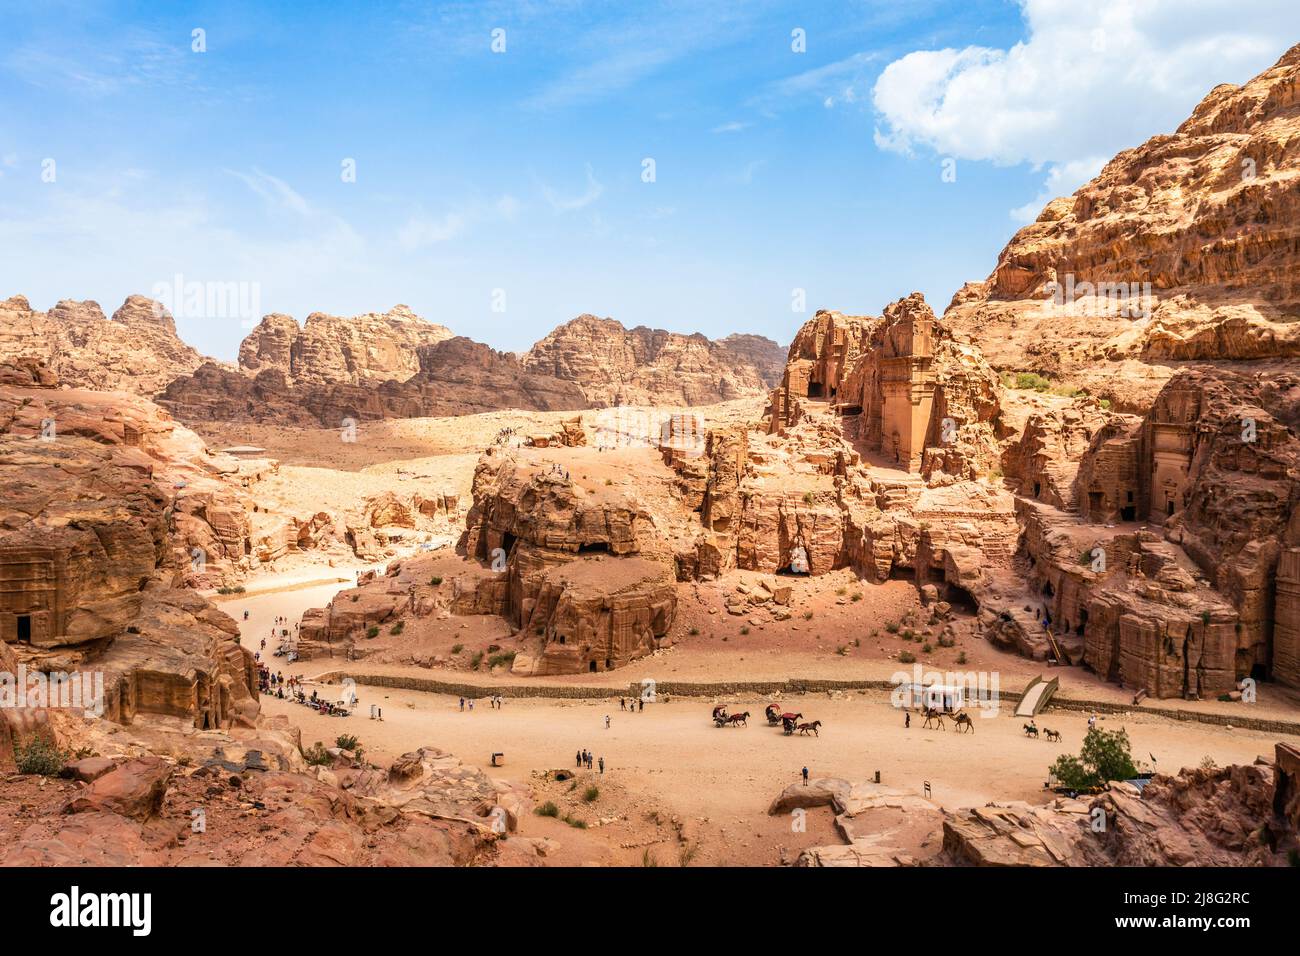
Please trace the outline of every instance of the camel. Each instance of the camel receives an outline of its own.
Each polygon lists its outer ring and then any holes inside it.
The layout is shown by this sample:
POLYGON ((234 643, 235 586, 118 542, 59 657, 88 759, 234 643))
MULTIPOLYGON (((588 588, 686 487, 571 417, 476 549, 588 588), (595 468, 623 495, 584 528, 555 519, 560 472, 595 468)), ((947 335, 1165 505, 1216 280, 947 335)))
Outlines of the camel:
POLYGON ((818 729, 822 723, 819 719, 814 721, 797 724, 797 728, 801 735, 806 735, 810 730, 815 736, 819 736, 818 729))
POLYGON ((937 725, 938 729, 945 730, 944 720, 943 722, 944 715, 942 711, 936 708, 932 708, 926 707, 923 712, 924 716, 923 729, 928 728, 933 720, 937 725))
POLYGON ((1053 742, 1059 742, 1061 738, 1060 732, 1045 728, 1044 729, 1044 733, 1047 740, 1053 742))
POLYGON ((1032 723, 1027 724, 1023 724, 1023 729, 1026 736, 1037 738, 1039 735, 1039 729, 1032 723))
POLYGON ((963 711, 956 713, 954 719, 954 723, 958 733, 969 732, 974 733, 974 724, 972 718, 963 711))
POLYGON ((751 713, 747 711, 731 715, 726 718, 726 723, 730 726, 747 726, 747 719, 751 713))

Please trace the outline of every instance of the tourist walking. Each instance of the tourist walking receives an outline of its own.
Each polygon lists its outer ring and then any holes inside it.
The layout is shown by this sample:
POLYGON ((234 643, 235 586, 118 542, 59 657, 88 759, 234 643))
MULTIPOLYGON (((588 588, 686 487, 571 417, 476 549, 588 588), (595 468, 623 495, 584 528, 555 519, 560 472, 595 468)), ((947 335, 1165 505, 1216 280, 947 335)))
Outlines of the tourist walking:
POLYGON ((905 711, 905 729, 910 728, 910 711, 905 711))
POLYGON ((462 696, 459 700, 459 708, 462 713, 465 709, 465 700, 462 696))
POLYGON ((611 720, 609 715, 605 715, 605 728, 610 730, 611 720))
POLYGON ((576 753, 576 767, 581 768, 583 764, 583 755, 581 750, 576 753))
POLYGON ((603 756, 601 756, 598 761, 599 767, 599 774, 603 775, 605 767, 605 762, 603 756))

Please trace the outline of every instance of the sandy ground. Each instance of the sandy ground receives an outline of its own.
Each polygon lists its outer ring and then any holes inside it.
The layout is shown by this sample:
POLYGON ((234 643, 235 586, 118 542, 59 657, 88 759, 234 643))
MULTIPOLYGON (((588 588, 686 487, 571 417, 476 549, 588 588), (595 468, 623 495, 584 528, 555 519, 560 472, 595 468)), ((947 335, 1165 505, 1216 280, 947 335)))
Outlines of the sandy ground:
MULTIPOLYGON (((1037 724, 1062 732, 1060 744, 1025 738, 1010 706, 976 722, 974 734, 907 728, 885 692, 790 697, 782 705, 823 723, 821 737, 785 737, 761 718, 765 701, 751 696, 726 700, 732 712, 751 711, 748 728, 717 729, 709 719, 713 700, 680 698, 650 703, 643 712, 620 711, 618 699, 507 698, 501 711, 482 700, 463 712, 455 698, 361 685, 356 716, 329 719, 291 702, 263 697, 266 714, 286 714, 301 728, 305 745, 347 732, 359 736, 369 759, 381 764, 418 746, 437 746, 494 775, 533 787, 537 803, 555 802, 557 818, 526 815, 520 832, 553 840, 549 863, 623 865, 776 864, 807 846, 839 842, 828 810, 809 813, 807 832, 794 833, 787 819, 767 816, 767 805, 806 765, 812 775, 867 779, 879 771, 883 784, 920 793, 928 781, 935 801, 947 809, 1015 798, 1042 803, 1048 767, 1058 754, 1078 752, 1088 715, 1049 708, 1037 724), (606 760, 606 773, 581 771, 576 781, 555 782, 547 771, 574 768, 576 751, 585 747, 606 760), (382 722, 366 717, 371 703, 383 708, 382 722), (505 753, 503 766, 490 766, 495 752, 505 753)), ((956 644, 944 648, 936 640, 944 622, 933 621, 910 581, 863 584, 847 570, 813 579, 781 578, 794 588, 791 621, 775 622, 765 608, 729 615, 724 600, 740 585, 774 577, 740 571, 717 583, 681 583, 670 647, 613 672, 533 678, 469 670, 474 651, 508 640, 506 624, 495 618, 408 619, 400 639, 381 634, 362 661, 322 658, 289 666, 268 654, 278 645, 270 632, 277 614, 293 622, 352 583, 363 562, 339 560, 331 567, 307 556, 250 578, 246 593, 215 598, 241 623, 244 645, 259 652, 274 670, 309 678, 327 671, 408 674, 494 686, 523 684, 628 687, 645 679, 708 682, 807 679, 885 680, 914 667, 897 659, 912 653, 927 670, 995 673, 1002 689, 1018 693, 1035 674, 1060 677, 1063 696, 1128 704, 1132 694, 1079 668, 1052 668, 997 650, 974 633, 972 617, 956 611, 956 644), (446 662, 432 667, 410 663, 416 650, 426 662, 436 654, 446 662)), ((543 432, 574 413, 501 412, 470 417, 364 423, 356 443, 343 443, 332 431, 245 425, 200 426, 213 445, 260 445, 283 464, 260 492, 307 509, 333 507, 382 490, 458 492, 468 506, 469 482, 480 451, 504 427, 543 432)), ((1171 772, 1209 758, 1222 766, 1272 752, 1274 736, 1131 712, 1102 719, 1102 727, 1128 729, 1136 760, 1171 772)), ((589 448, 523 452, 539 469, 559 460, 583 494, 669 494, 670 474, 640 450, 604 451, 589 448)), ((1250 716, 1294 718, 1300 702, 1295 693, 1265 684, 1250 716)), ((710 421, 742 420, 755 414, 752 402, 703 409, 710 421)), ((1157 706, 1243 714, 1241 703, 1157 701, 1157 706)), ((937 849, 923 832, 915 849, 920 855, 937 849)), ((460 560, 443 551, 429 560, 460 560)))
MULTIPOLYGON (((1037 724, 1062 732, 1060 744, 1026 738, 1008 706, 990 718, 977 717, 973 735, 903 726, 903 718, 884 692, 787 697, 782 705, 823 723, 820 737, 786 736, 763 722, 764 701, 752 696, 728 699, 731 711, 751 711, 749 727, 718 729, 710 722, 711 701, 688 697, 650 703, 643 712, 622 712, 617 701, 507 698, 499 711, 483 700, 462 712, 455 697, 360 686, 358 713, 348 718, 323 717, 294 703, 264 696, 264 713, 285 714, 301 729, 305 745, 347 732, 359 736, 369 758, 382 765, 401 753, 426 745, 442 748, 498 777, 533 786, 539 804, 553 799, 570 821, 530 816, 520 825, 523 835, 547 837, 558 843, 547 862, 634 865, 727 864, 774 865, 806 846, 838 842, 827 813, 810 814, 807 832, 793 833, 787 820, 766 815, 768 803, 807 766, 812 775, 867 779, 879 771, 883 784, 918 791, 929 781, 935 802, 949 809, 1011 798, 1045 803, 1046 769, 1059 753, 1076 753, 1086 730, 1086 714, 1048 710, 1037 724), (606 760, 606 774, 582 772, 578 782, 558 784, 541 776, 549 770, 574 768, 576 752, 584 747, 606 760), (696 849, 686 852, 680 834, 684 822, 695 833, 696 849), (367 718, 371 703, 382 707, 383 721, 367 718), (581 798, 592 784, 600 794, 589 803, 581 798), (493 752, 505 753, 503 766, 491 767, 493 752)), ((1136 760, 1169 771, 1198 764, 1207 756, 1222 766, 1272 752, 1275 736, 1132 713, 1103 719, 1102 727, 1128 729, 1136 760)), ((805 659, 788 654, 717 654, 717 644, 691 655, 684 647, 611 674, 595 675, 606 687, 633 680, 638 669, 681 677, 680 669, 717 676, 720 660, 760 665, 748 673, 795 674, 805 659)), ((278 614, 295 621, 304 609, 325 603, 341 585, 337 582, 226 599, 223 606, 241 622, 245 645, 257 650, 278 614)), ((319 659, 280 671, 313 674, 342 663, 319 659)), ((826 656, 812 653, 805 660, 811 667, 826 656)))

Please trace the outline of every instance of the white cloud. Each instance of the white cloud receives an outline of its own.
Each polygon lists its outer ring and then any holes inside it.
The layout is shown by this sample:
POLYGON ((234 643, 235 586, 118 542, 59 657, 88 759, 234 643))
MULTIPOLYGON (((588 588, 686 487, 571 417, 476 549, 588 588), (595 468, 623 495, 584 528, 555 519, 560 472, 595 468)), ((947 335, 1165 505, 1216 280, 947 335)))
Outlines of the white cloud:
POLYGON ((449 213, 442 217, 435 219, 423 216, 412 216, 407 223, 398 233, 398 241, 404 248, 411 250, 425 247, 450 240, 460 234, 465 225, 465 218, 457 213, 449 213))
POLYGON ((291 211, 303 217, 310 217, 315 213, 309 202, 283 180, 255 168, 251 174, 235 170, 226 170, 227 173, 239 179, 270 206, 291 211))
POLYGON ((548 185, 542 185, 543 196, 556 213, 575 211, 586 207, 597 201, 604 192, 604 185, 595 179, 592 165, 586 164, 585 171, 587 187, 582 194, 575 196, 565 196, 558 193, 548 185))
MULTIPOLYGON (((1272 64, 1300 34, 1300 5, 1293 0, 1257 0, 1246 7, 1234 0, 1021 0, 1027 39, 1005 50, 978 46, 913 52, 887 65, 875 83, 872 100, 880 121, 875 134, 878 147, 908 153, 921 146, 946 156, 1008 165, 1025 162, 1047 168, 1047 197, 1073 191, 1099 169, 1099 161, 1159 133, 1171 132, 1215 84, 1244 81, 1272 64)), ((1022 217, 1042 204, 1037 200, 1012 214, 1022 217)))
POLYGON ((813 99, 828 107, 833 107, 837 101, 854 102, 857 97, 857 86, 865 81, 866 70, 878 55, 870 52, 861 52, 840 60, 793 75, 771 83, 749 101, 749 105, 770 115, 792 103, 797 103, 801 100, 813 99))
POLYGON ((730 121, 719 125, 712 128, 711 132, 715 134, 724 133, 735 133, 740 132, 752 125, 748 122, 730 121))

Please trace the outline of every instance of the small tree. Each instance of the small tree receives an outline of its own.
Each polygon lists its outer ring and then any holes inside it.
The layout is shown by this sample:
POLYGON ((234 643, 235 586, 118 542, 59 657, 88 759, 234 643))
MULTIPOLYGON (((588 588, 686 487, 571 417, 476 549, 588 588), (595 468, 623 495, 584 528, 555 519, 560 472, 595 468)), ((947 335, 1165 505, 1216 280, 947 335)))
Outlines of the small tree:
POLYGON ((1051 773, 1066 787, 1083 790, 1099 787, 1112 780, 1121 780, 1135 777, 1138 771, 1132 760, 1130 744, 1126 731, 1108 732, 1100 728, 1092 728, 1086 735, 1079 756, 1061 755, 1052 766, 1051 773))

